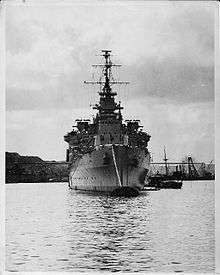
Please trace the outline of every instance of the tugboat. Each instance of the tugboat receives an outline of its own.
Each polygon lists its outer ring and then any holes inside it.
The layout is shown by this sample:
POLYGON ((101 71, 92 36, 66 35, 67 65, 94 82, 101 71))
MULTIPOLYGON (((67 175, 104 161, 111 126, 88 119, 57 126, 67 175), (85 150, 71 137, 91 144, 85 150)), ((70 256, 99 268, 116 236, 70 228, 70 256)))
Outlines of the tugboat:
POLYGON ((165 170, 165 174, 160 174, 159 171, 154 176, 150 177, 147 185, 149 187, 154 187, 158 189, 181 189, 182 187, 183 182, 182 181, 182 173, 180 173, 177 169, 174 173, 170 174, 169 172, 168 163, 167 164, 168 159, 167 159, 165 147, 164 148, 164 158, 165 170))
POLYGON ((112 86, 116 84, 128 84, 129 82, 116 81, 113 77, 112 72, 112 68, 121 66, 122 65, 113 64, 111 60, 111 50, 102 50, 101 55, 105 60, 104 64, 92 65, 95 67, 101 67, 102 73, 100 80, 96 81, 83 81, 87 84, 98 84, 101 88, 99 94, 99 102, 92 108, 97 110, 96 116, 91 123, 89 119, 77 119, 72 131, 68 133, 64 136, 64 140, 69 144, 66 157, 69 164, 69 188, 79 190, 103 192, 118 196, 137 196, 144 186, 148 177, 150 162, 150 154, 147 147, 150 139, 150 135, 142 130, 143 126, 139 125, 140 120, 123 120, 121 112, 123 108, 120 103, 115 102, 116 91, 112 91, 112 86))

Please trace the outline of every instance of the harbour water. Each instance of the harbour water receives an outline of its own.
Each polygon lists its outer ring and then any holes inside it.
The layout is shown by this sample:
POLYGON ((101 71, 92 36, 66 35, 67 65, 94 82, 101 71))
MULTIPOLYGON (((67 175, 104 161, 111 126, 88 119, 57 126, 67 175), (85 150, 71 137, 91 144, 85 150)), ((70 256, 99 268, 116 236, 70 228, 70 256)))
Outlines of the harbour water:
POLYGON ((98 194, 86 193, 68 189, 67 183, 10 184, 6 185, 6 271, 13 271, 92 271, 157 272, 214 272, 214 232, 215 228, 214 219, 214 181, 196 181, 194 182, 184 182, 182 190, 164 190, 144 192, 139 196, 134 198, 116 198, 98 194))

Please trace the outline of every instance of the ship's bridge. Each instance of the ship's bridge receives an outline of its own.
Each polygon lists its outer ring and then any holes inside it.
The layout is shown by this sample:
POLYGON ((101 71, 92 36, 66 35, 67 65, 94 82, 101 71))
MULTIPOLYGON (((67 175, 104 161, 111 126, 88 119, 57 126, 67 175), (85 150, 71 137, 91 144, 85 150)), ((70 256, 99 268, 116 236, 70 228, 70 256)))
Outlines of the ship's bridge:
POLYGON ((111 110, 111 111, 113 110, 114 111, 116 107, 116 102, 115 104, 114 98, 107 98, 101 97, 100 100, 100 105, 101 109, 105 110, 109 110, 107 111, 111 110))

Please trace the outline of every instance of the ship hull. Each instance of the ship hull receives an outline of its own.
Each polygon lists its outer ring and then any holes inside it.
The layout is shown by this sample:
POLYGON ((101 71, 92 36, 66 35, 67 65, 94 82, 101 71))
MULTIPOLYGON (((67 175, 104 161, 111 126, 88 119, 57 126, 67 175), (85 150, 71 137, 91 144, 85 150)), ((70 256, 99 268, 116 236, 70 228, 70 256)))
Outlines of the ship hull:
POLYGON ((89 153, 77 157, 71 162, 69 177, 69 187, 76 190, 93 191, 109 193, 115 195, 132 194, 137 195, 144 187, 149 170, 150 156, 146 149, 141 149, 137 147, 132 148, 124 145, 105 145, 103 146, 99 146, 89 153))

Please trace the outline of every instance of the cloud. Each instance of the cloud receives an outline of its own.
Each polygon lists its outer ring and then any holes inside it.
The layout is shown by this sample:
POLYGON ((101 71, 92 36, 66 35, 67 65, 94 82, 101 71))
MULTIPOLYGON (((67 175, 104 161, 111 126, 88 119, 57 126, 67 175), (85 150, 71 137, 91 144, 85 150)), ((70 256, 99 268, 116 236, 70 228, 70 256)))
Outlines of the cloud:
MULTIPOLYGON (((133 93, 141 96, 166 97, 182 101, 213 100, 213 82, 214 74, 213 70, 214 42, 213 7, 201 4, 193 5, 181 4, 175 5, 171 3, 150 5, 146 4, 138 5, 130 5, 120 4, 120 8, 115 4, 101 5, 84 5, 53 7, 48 8, 43 6, 17 7, 12 7, 8 10, 6 29, 7 59, 7 109, 19 108, 24 109, 36 108, 40 109, 57 104, 58 92, 70 100, 73 89, 77 99, 81 96, 83 89, 82 81, 87 77, 90 64, 95 62, 94 54, 103 48, 110 47, 118 55, 112 58, 128 66, 127 76, 135 84, 133 93), (45 99, 50 99, 46 104, 41 99, 43 93, 45 99), (16 105, 17 93, 21 96, 16 105)), ((58 101, 58 106, 70 107, 69 100, 58 101)), ((72 106, 79 106, 74 101, 72 106)))
MULTIPOLYGON (((169 160, 177 161, 189 154, 193 155, 198 161, 207 161, 213 159, 214 153, 214 110, 213 103, 192 103, 181 106, 166 103, 159 103, 154 99, 147 101, 135 99, 128 104, 123 112, 124 119, 133 118, 140 119, 145 131, 151 135, 151 139, 149 143, 149 148, 153 155, 155 161, 161 161, 163 156, 163 146, 166 145, 169 160)), ((81 108, 70 110, 25 110, 7 111, 7 120, 6 139, 8 151, 17 151, 22 154, 29 155, 38 155, 44 159, 53 159, 64 160, 67 146, 63 139, 64 135, 71 130, 74 120, 78 118, 91 118, 91 111, 87 108, 81 108)))
POLYGON ((89 115, 87 109, 70 110, 59 112, 53 109, 54 110, 20 110, 8 111, 6 117, 6 145, 7 151, 16 152, 26 155, 37 155, 46 160, 56 159, 59 160, 65 160, 65 151, 67 147, 67 143, 65 143, 63 137, 67 132, 71 131, 72 127, 76 118, 80 118, 82 114, 89 115))
POLYGON ((187 62, 183 63, 175 59, 170 58, 162 61, 151 59, 147 60, 145 64, 138 66, 134 69, 134 67, 130 67, 127 70, 127 77, 131 82, 131 88, 134 92, 133 96, 150 97, 158 98, 158 100, 170 100, 178 104, 184 104, 188 102, 193 102, 214 101, 214 67, 198 66, 194 64, 187 64, 187 62))
POLYGON ((211 159, 214 154, 214 120, 213 116, 214 86, 214 2, 177 2, 173 1, 153 2, 129 2, 113 2, 79 3, 72 5, 45 5, 11 6, 7 7, 6 20, 6 71, 7 143, 8 151, 20 148, 20 152, 39 154, 46 159, 53 158, 64 159, 64 145, 60 142, 64 134, 71 129, 72 118, 87 117, 90 113, 89 104, 98 100, 98 87, 85 87, 82 81, 90 79, 93 72, 90 68, 91 64, 101 62, 101 57, 95 56, 101 49, 112 48, 114 61, 123 65, 120 79, 131 81, 130 88, 115 87, 125 108, 123 113, 126 118, 141 118, 145 127, 152 136, 150 146, 160 160, 159 148, 165 144, 171 157, 177 159, 187 153, 195 153, 200 160, 211 159), (37 140, 40 144, 32 144, 37 140))
POLYGON ((175 105, 166 101, 158 103, 157 99, 143 100, 134 99, 126 107, 124 114, 124 118, 140 119, 145 131, 149 132, 151 139, 149 143, 149 148, 154 155, 155 161, 161 161, 163 153, 163 146, 166 146, 170 160, 178 161, 184 156, 191 154, 198 160, 203 161, 207 161, 214 158, 214 103, 210 102, 193 103, 189 103, 182 105, 175 105))

